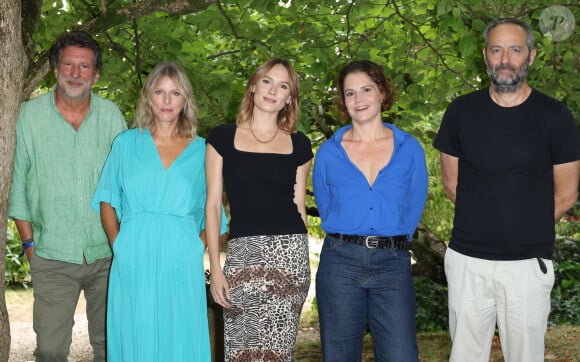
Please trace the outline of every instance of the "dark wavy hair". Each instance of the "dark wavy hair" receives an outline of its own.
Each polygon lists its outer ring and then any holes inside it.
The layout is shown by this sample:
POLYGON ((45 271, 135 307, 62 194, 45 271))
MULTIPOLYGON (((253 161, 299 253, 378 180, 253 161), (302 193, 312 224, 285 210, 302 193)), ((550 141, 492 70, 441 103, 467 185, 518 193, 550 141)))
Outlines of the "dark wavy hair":
POLYGON ((380 65, 368 60, 357 60, 349 63, 344 67, 340 71, 337 78, 337 104, 341 117, 345 120, 350 118, 345 102, 344 87, 345 78, 352 73, 364 73, 368 75, 378 87, 380 92, 383 96, 383 101, 381 105, 381 111, 389 110, 393 106, 395 95, 395 91, 389 78, 385 76, 383 69, 380 65))
POLYGON ((50 50, 49 59, 51 69, 57 68, 60 63, 61 54, 64 49, 70 46, 73 46, 92 50, 95 55, 95 65, 96 71, 100 71, 103 67, 102 54, 99 43, 90 36, 87 32, 81 31, 72 31, 70 32, 66 32, 60 36, 50 50))

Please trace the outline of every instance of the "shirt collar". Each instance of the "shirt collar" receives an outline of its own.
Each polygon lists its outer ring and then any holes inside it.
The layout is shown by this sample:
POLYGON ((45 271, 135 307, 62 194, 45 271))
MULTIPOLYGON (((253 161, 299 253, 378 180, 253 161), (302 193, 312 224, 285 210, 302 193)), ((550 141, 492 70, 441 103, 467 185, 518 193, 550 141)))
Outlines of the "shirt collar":
MULTIPOLYGON (((403 143, 404 138, 409 135, 397 127, 393 124, 389 123, 383 123, 383 125, 393 131, 395 143, 398 144, 403 143)), ((340 143, 345 132, 352 128, 351 124, 344 126, 339 129, 335 132, 331 138, 333 142, 340 144, 340 143)))

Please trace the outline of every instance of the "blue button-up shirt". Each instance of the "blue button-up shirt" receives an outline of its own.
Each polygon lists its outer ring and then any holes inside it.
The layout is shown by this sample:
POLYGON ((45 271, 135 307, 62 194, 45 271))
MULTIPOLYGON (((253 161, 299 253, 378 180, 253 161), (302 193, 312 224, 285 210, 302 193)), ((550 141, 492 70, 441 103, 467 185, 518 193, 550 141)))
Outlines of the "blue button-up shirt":
POLYGON ((410 135, 390 124, 384 124, 394 133, 394 150, 389 162, 379 173, 373 185, 369 185, 365 176, 349 158, 341 143, 344 133, 353 126, 342 127, 328 140, 320 146, 315 159, 313 171, 313 182, 315 198, 322 221, 321 227, 328 233, 336 233, 368 236, 369 235, 385 236, 406 235, 411 238, 421 219, 427 195, 428 177, 423 147, 410 135))

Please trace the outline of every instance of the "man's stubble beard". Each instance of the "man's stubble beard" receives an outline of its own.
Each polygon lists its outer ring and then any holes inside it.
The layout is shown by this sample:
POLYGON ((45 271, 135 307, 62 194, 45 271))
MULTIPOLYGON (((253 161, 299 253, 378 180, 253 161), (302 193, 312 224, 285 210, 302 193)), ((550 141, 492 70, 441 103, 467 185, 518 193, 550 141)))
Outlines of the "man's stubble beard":
POLYGON ((499 93, 515 93, 523 85, 527 78, 530 64, 530 56, 528 56, 522 67, 516 68, 508 64, 501 64, 492 69, 486 61, 486 63, 488 76, 493 84, 495 90, 499 93), (506 79, 500 79, 498 71, 505 69, 511 70, 513 74, 506 79))

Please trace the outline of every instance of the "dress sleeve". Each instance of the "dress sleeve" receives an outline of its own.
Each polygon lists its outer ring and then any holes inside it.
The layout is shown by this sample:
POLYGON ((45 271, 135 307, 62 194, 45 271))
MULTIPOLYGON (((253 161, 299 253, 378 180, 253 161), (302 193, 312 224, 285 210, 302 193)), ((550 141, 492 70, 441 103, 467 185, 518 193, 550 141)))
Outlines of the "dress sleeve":
POLYGON ((227 152, 228 148, 233 147, 233 140, 235 133, 236 125, 230 124, 223 124, 225 125, 220 125, 211 130, 205 143, 209 144, 223 157, 226 152, 227 152))
MULTIPOLYGON (((202 184, 198 186, 200 186, 200 191, 202 196, 199 200, 199 204, 196 211, 194 213, 194 220, 199 229, 198 231, 204 230, 206 228, 205 221, 205 215, 206 193, 207 187, 205 177, 203 177, 202 184)), ((227 230, 228 223, 227 218, 223 204, 222 205, 222 211, 220 231, 220 235, 224 234, 227 230)))
POLYGON ((122 206, 122 192, 120 176, 121 162, 121 153, 123 136, 123 132, 114 140, 111 150, 103 168, 95 193, 91 202, 91 206, 100 214, 100 203, 105 202, 111 205, 116 211, 119 221, 121 221, 123 213, 122 206))
POLYGON ((292 135, 293 141, 295 149, 294 152, 296 160, 298 165, 302 165, 313 158, 313 155, 311 143, 308 137, 301 132, 297 132, 292 135))

